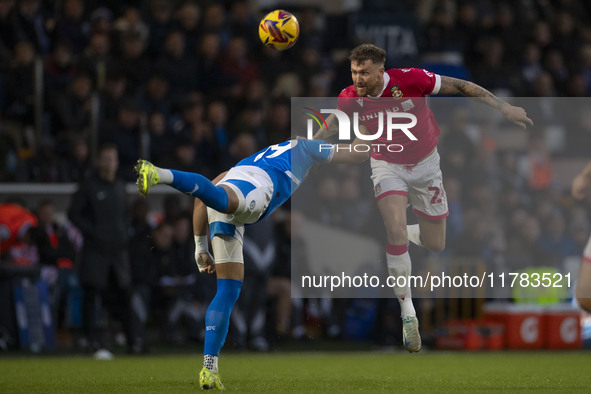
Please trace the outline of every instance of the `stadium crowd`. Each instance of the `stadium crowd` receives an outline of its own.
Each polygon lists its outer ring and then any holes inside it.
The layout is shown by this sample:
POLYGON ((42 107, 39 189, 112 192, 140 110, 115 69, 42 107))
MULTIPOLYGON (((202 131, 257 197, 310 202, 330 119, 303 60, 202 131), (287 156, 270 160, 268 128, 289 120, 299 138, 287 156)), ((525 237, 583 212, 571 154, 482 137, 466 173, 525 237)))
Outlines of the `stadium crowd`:
MULTIPOLYGON (((136 181, 131 166, 141 156, 161 166, 214 176, 264 146, 290 138, 290 97, 332 97, 351 83, 347 53, 360 39, 358 32, 363 15, 406 16, 417 52, 405 55, 390 51, 387 67, 430 67, 453 66, 454 73, 503 96, 552 97, 588 97, 591 93, 591 6, 584 0, 516 1, 353 1, 345 12, 328 2, 325 8, 317 5, 292 7, 302 32, 295 47, 282 53, 260 45, 257 24, 264 11, 250 1, 84 1, 0 0, 0 182, 37 183, 81 182, 91 175, 99 145, 113 144, 119 152, 119 177, 126 182, 136 181)), ((567 197, 567 185, 554 181, 554 163, 564 157, 589 156, 591 127, 587 117, 574 129, 562 124, 562 146, 553 149, 546 142, 545 122, 530 114, 537 126, 528 134, 527 145, 500 149, 485 129, 475 132, 468 113, 459 108, 445 121, 439 147, 450 212, 447 224, 447 247, 442 258, 477 257, 493 264, 521 267, 546 265, 560 267, 567 256, 580 256, 590 230, 591 202, 577 204, 567 197)), ((349 301, 289 300, 289 264, 302 248, 298 237, 290 237, 291 221, 305 216, 352 231, 382 235, 367 167, 340 166, 323 170, 308 195, 319 202, 256 225, 245 242, 246 281, 256 281, 259 286, 247 286, 232 317, 235 343, 261 350, 268 349, 265 316, 272 316, 271 329, 282 336, 304 337, 306 321, 323 321, 327 337, 341 336, 349 301), (270 296, 277 307, 273 313, 264 310, 270 296)), ((129 205, 130 284, 125 294, 138 321, 124 322, 127 337, 142 338, 131 351, 146 351, 143 329, 151 314, 161 314, 163 335, 174 341, 184 340, 177 327, 181 315, 187 319, 191 339, 200 339, 204 309, 215 290, 211 277, 198 273, 193 260, 190 212, 179 212, 178 197, 169 197, 159 216, 149 215, 147 203, 139 198, 129 205)), ((45 276, 56 288, 80 298, 75 269, 83 246, 82 234, 69 222, 56 223, 54 202, 47 199, 34 208, 40 228, 52 228, 50 235, 32 234, 12 251, 3 251, 2 264, 47 265, 45 276)), ((378 330, 397 333, 385 312, 397 305, 380 300, 378 330)), ((70 327, 79 327, 82 311, 57 321, 70 327)), ((281 4, 269 0, 264 7, 278 8, 281 4)))

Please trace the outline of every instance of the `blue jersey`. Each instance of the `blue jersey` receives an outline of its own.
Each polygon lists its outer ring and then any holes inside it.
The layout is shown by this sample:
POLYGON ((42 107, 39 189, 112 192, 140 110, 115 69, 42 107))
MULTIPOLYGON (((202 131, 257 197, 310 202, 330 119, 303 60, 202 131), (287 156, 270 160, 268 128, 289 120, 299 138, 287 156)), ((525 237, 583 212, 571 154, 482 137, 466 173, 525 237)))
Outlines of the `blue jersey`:
POLYGON ((334 152, 334 146, 323 141, 313 140, 296 139, 270 146, 239 162, 236 166, 257 166, 266 172, 272 180, 274 189, 273 196, 266 211, 259 220, 269 215, 282 204, 287 201, 292 194, 301 184, 311 167, 320 162, 330 161, 334 152))

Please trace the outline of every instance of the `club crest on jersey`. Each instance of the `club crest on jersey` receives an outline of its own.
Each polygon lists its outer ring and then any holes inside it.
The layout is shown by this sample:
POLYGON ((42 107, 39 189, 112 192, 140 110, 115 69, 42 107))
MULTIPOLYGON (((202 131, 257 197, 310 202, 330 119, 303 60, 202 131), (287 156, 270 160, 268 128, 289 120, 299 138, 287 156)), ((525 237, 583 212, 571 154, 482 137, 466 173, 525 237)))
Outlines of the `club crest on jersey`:
POLYGON ((399 85, 396 85, 391 88, 392 97, 396 98, 397 99, 401 98, 403 96, 403 92, 399 89, 399 85))
POLYGON ((249 209, 250 211, 254 210, 255 206, 255 202, 253 199, 250 203, 249 209))
POLYGON ((364 102, 363 98, 360 98, 355 101, 358 103, 362 108, 364 104, 364 102))
POLYGON ((382 188, 379 182, 377 185, 376 183, 375 190, 375 195, 377 196, 381 194, 382 192, 382 188))

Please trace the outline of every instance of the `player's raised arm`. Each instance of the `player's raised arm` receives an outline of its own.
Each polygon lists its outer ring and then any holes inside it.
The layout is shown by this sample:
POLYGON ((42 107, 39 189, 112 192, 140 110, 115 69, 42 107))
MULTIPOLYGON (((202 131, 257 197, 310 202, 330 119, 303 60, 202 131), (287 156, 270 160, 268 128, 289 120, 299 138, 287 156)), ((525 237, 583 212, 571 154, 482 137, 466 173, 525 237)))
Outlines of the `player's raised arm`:
POLYGON ((452 95, 460 94, 466 97, 471 97, 494 108, 498 109, 509 121, 525 129, 528 125, 533 127, 533 121, 527 116, 526 112, 523 108, 511 105, 498 98, 486 89, 472 82, 445 76, 441 76, 441 86, 437 94, 452 95))
POLYGON ((591 185, 591 162, 589 162, 587 166, 574 178, 571 191, 574 198, 578 200, 582 199, 585 195, 591 185))
POLYGON ((336 116, 332 113, 326 120, 326 124, 328 127, 328 129, 323 125, 316 133, 313 137, 314 140, 325 140, 338 132, 338 122, 336 116))

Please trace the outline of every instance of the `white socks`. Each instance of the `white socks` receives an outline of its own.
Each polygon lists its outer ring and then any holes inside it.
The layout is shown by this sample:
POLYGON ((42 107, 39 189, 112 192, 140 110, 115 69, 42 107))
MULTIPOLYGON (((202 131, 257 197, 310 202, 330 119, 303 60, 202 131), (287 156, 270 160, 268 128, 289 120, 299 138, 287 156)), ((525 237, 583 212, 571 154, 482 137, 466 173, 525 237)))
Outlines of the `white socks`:
POLYGON ((166 184, 171 184, 173 180, 173 175, 171 171, 170 170, 157 167, 155 167, 159 178, 159 182, 157 183, 166 184))
POLYGON ((218 371, 218 356, 208 355, 204 355, 204 361, 203 366, 209 370, 215 373, 219 372, 218 371))
POLYGON ((423 247, 424 247, 420 239, 420 231, 419 224, 415 224, 411 225, 407 225, 407 228, 408 240, 418 246, 423 247))
POLYGON ((398 279, 396 283, 406 284, 405 288, 397 286, 393 287, 395 293, 398 299, 401 309, 401 317, 416 316, 416 312, 412 300, 412 295, 410 287, 409 278, 412 266, 409 253, 407 251, 402 254, 398 255, 387 253, 387 264, 389 275, 395 278, 401 277, 405 277, 407 280, 398 279))

